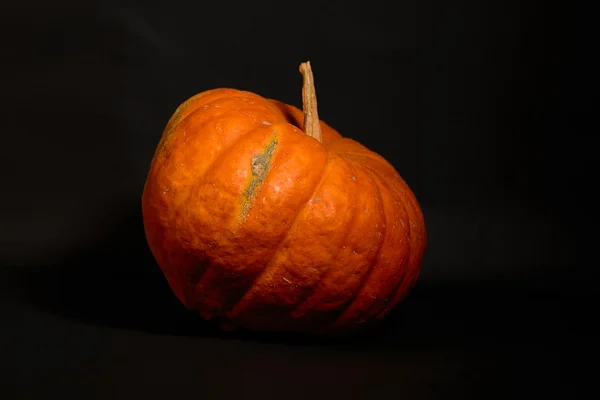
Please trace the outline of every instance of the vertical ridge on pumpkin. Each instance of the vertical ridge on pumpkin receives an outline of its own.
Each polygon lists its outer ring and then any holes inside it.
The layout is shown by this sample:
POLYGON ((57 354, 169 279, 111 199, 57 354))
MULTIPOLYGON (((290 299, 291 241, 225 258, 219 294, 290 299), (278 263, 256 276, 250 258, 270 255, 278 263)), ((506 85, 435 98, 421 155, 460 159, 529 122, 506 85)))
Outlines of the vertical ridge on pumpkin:
POLYGON ((399 282, 398 286, 395 291, 393 299, 390 303, 376 318, 380 318, 389 312, 405 298, 416 283, 420 270, 420 268, 424 254, 425 241, 422 235, 417 248, 411 248, 411 254, 414 258, 409 260, 409 264, 411 268, 407 270, 402 282, 399 282))
POLYGON ((365 169, 374 173, 381 177, 383 181, 390 185, 399 200, 398 203, 402 205, 410 217, 407 223, 418 229, 417 233, 421 242, 418 248, 414 249, 411 241, 411 249, 417 250, 417 255, 423 253, 426 243, 426 233, 424 223, 423 215, 417 200, 414 194, 408 185, 393 167, 393 166, 382 157, 369 151, 359 152, 348 151, 349 148, 358 147, 364 148, 364 146, 352 141, 348 140, 343 149, 339 152, 349 158, 362 165, 365 169))
MULTIPOLYGON (((373 226, 373 221, 366 221, 355 228, 360 232, 371 232, 374 225, 376 233, 374 237, 369 240, 372 244, 374 238, 377 238, 376 246, 371 248, 372 255, 367 269, 362 275, 357 285, 349 296, 345 300, 343 307, 332 316, 335 317, 326 323, 325 327, 336 327, 339 325, 343 325, 347 315, 352 312, 357 305, 361 305, 365 292, 365 288, 377 268, 381 267, 379 258, 385 242, 387 233, 385 212, 383 200, 380 193, 377 189, 377 185, 367 172, 360 168, 349 160, 347 160, 356 172, 360 171, 360 176, 355 173, 356 177, 367 182, 370 190, 364 190, 368 193, 378 193, 373 198, 377 205, 378 215, 378 219, 373 226)), ((362 210, 355 210, 356 214, 362 212, 362 210)))
POLYGON ((402 298, 406 293, 414 284, 420 268, 420 263, 422 259, 424 251, 424 238, 425 232, 421 222, 422 215, 419 208, 415 207, 415 203, 411 202, 407 197, 414 197, 411 192, 405 185, 404 181, 395 180, 391 181, 386 180, 382 177, 382 184, 386 186, 399 200, 398 202, 406 212, 407 220, 404 227, 407 232, 408 240, 407 265, 409 268, 405 270, 392 294, 392 298, 390 302, 382 311, 378 313, 377 317, 380 318, 389 312, 393 307, 399 303, 402 298))
POLYGON ((236 318, 245 311, 249 304, 252 295, 256 289, 256 285, 266 276, 271 272, 271 269, 277 267, 276 263, 277 259, 281 252, 285 250, 285 246, 295 232, 298 223, 300 222, 304 212, 309 204, 309 200, 314 196, 314 194, 322 184, 326 176, 331 160, 329 157, 324 168, 323 168, 319 179, 307 194, 305 200, 297 211, 287 231, 277 247, 271 258, 262 270, 248 287, 246 291, 231 308, 227 315, 231 318, 236 318))
MULTIPOLYGON (((227 184, 235 182, 235 191, 230 187, 223 187, 216 181, 217 187, 211 187, 211 182, 205 183, 207 193, 219 193, 232 196, 233 201, 226 200, 223 204, 203 198, 192 198, 187 204, 196 203, 195 210, 204 209, 202 221, 189 218, 194 224, 196 236, 207 242, 219 237, 216 246, 207 249, 207 255, 221 264, 205 276, 198 286, 197 292, 210 295, 212 299, 218 298, 221 306, 219 313, 224 315, 236 304, 259 274, 264 270, 264 266, 271 258, 290 228, 298 214, 297 210, 310 199, 310 193, 322 177, 327 160, 327 153, 313 140, 286 124, 266 125, 261 124, 256 130, 240 138, 231 154, 222 159, 215 173, 216 180, 227 184), (243 220, 239 220, 244 195, 247 191, 252 173, 252 160, 256 154, 264 154, 266 145, 275 138, 273 131, 279 132, 276 136, 277 146, 272 147, 273 154, 270 160, 270 172, 264 176, 263 184, 257 191, 257 196, 243 220), (234 204, 235 208, 231 210, 231 221, 214 223, 209 222, 213 214, 222 212, 221 208, 234 204), (312 163, 304 163, 309 158, 312 163)), ((258 166, 255 162, 255 173, 258 166)))
MULTIPOLYGON (((219 168, 220 163, 235 146, 237 140, 259 128, 264 130, 264 125, 253 124, 249 125, 249 116, 239 110, 232 112, 223 107, 203 107, 204 103, 200 103, 196 109, 188 109, 188 115, 178 121, 174 133, 173 141, 168 145, 176 150, 171 157, 156 165, 153 170, 159 177, 153 179, 155 186, 158 182, 154 197, 154 203, 161 201, 165 195, 176 195, 177 201, 170 201, 160 208, 161 217, 157 221, 164 226, 165 238, 171 238, 170 242, 165 250, 166 256, 171 265, 177 266, 183 276, 193 275, 198 282, 194 282, 194 288, 208 272, 209 263, 188 261, 191 255, 197 252, 194 244, 190 245, 196 235, 189 225, 190 217, 190 205, 197 189, 206 182, 206 177, 211 175, 215 168, 219 168), (165 186, 168 191, 161 195, 162 188, 157 186, 165 186), (194 168, 187 168, 193 164, 194 168)), ((208 97, 202 98, 211 104, 218 105, 237 100, 217 98, 208 97)), ((261 112, 260 104, 249 105, 253 113, 261 112)))
POLYGON ((398 221, 408 220, 408 216, 405 210, 395 204, 395 196, 390 192, 385 183, 378 175, 366 170, 376 187, 382 205, 385 218, 385 228, 384 237, 376 263, 357 295, 337 321, 332 326, 339 330, 348 324, 359 324, 386 307, 392 300, 399 282, 403 278, 409 258, 408 253, 410 244, 406 232, 398 221))
MULTIPOLYGON (((332 257, 329 267, 320 277, 319 281, 304 295, 302 300, 290 311, 290 315, 295 318, 299 318, 306 317, 310 318, 309 326, 318 326, 323 316, 327 317, 329 311, 323 314, 322 310, 315 310, 314 306, 320 302, 324 293, 329 291, 331 282, 330 279, 336 271, 336 267, 339 263, 340 255, 347 247, 347 242, 354 226, 357 214, 350 209, 348 212, 344 213, 345 220, 340 228, 343 233, 336 254, 332 257)), ((342 158, 336 155, 330 155, 336 164, 344 163, 338 166, 337 172, 345 163, 345 167, 349 169, 349 163, 342 158)), ((349 206, 355 204, 356 197, 354 191, 350 190, 344 198, 349 206)), ((341 192, 334 192, 339 196, 341 192)), ((349 186, 345 185, 341 188, 346 188, 349 186)), ((330 192, 332 187, 328 186, 330 192)))
POLYGON ((343 313, 349 301, 360 287, 362 280, 368 273, 375 260, 376 252, 370 244, 374 242, 377 247, 381 238, 372 231, 364 231, 364 226, 375 225, 379 222, 380 212, 378 204, 369 194, 366 174, 343 158, 336 155, 334 157, 339 160, 336 171, 344 183, 342 191, 332 193, 337 202, 344 197, 350 205, 349 212, 351 219, 346 226, 346 234, 340 249, 334 260, 332 266, 322 278, 312 293, 293 309, 289 311, 296 317, 306 317, 305 324, 313 330, 328 325, 343 313))
POLYGON ((336 155, 330 154, 326 172, 312 194, 311 199, 300 212, 297 222, 290 230, 289 236, 269 266, 269 270, 255 283, 255 288, 245 301, 245 309, 238 308, 234 316, 243 321, 251 320, 255 323, 264 320, 277 325, 280 330, 292 329, 301 325, 306 328, 317 324, 324 313, 313 314, 312 301, 321 289, 330 294, 330 288, 321 285, 333 270, 339 270, 339 253, 343 251, 348 255, 353 250, 345 245, 356 213, 352 208, 354 204, 354 192, 347 183, 352 173, 347 162, 336 155), (348 168, 348 174, 344 176, 339 173, 344 167, 348 168))
MULTIPOLYGON (((241 254, 231 232, 238 224, 241 205, 239 200, 246 190, 243 181, 236 179, 236 174, 251 176, 250 166, 253 152, 258 153, 265 148, 264 144, 273 142, 273 129, 262 125, 246 132, 237 139, 246 145, 241 147, 235 141, 220 153, 204 173, 191 197, 197 204, 194 214, 184 219, 191 222, 187 228, 195 237, 197 250, 210 259, 211 263, 196 284, 195 293, 199 295, 208 295, 208 300, 198 306, 199 312, 203 315, 220 315, 227 304, 228 294, 224 290, 228 285, 235 286, 235 277, 227 267, 238 268, 238 262, 230 263, 232 254, 241 254), (220 252, 225 253, 218 257, 214 256, 220 252), (216 222, 212 222, 213 218, 221 218, 216 222), (247 147, 254 150, 248 153, 247 147)), ((245 262, 252 264, 257 256, 246 253, 245 262)), ((271 149, 274 153, 276 146, 271 149)))
POLYGON ((387 237, 390 231, 387 227, 387 222, 385 204, 377 184, 367 172, 369 179, 377 194, 377 201, 381 208, 381 223, 376 225, 376 229, 380 225, 382 229, 381 234, 382 238, 374 257, 374 260, 368 271, 364 276, 360 284, 353 297, 349 302, 345 310, 342 311, 339 316, 333 324, 336 325, 343 322, 345 316, 352 311, 353 306, 358 303, 361 298, 364 294, 365 289, 377 268, 381 267, 379 257, 381 253, 387 237))
MULTIPOLYGON (((410 271, 410 257, 412 253, 412 248, 410 240, 410 230, 407 230, 402 221, 406 220, 406 224, 410 224, 410 215, 406 208, 405 204, 401 201, 401 206, 395 205, 393 210, 401 215, 399 217, 401 227, 399 234, 404 238, 402 245, 403 252, 401 257, 397 264, 389 266, 399 275, 395 280, 391 289, 387 293, 387 300, 379 309, 369 310, 379 318, 384 315, 394 300, 395 295, 410 271)), ((377 173, 371 170, 372 177, 377 180, 381 191, 387 191, 396 204, 397 202, 397 197, 391 187, 392 185, 377 173)), ((398 222, 394 221, 393 226, 398 227, 398 222)))

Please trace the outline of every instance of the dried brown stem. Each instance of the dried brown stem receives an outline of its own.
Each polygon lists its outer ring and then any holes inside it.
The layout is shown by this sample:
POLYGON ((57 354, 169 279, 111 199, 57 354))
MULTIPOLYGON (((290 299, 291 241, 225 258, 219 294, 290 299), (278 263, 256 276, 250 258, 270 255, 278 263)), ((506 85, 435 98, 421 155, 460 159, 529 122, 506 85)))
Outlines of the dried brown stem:
POLYGON ((314 138, 320 142, 322 142, 322 136, 320 124, 317 107, 316 91, 315 90, 314 79, 309 60, 301 64, 299 69, 303 77, 303 84, 302 93, 304 117, 304 122, 303 127, 306 134, 314 138))

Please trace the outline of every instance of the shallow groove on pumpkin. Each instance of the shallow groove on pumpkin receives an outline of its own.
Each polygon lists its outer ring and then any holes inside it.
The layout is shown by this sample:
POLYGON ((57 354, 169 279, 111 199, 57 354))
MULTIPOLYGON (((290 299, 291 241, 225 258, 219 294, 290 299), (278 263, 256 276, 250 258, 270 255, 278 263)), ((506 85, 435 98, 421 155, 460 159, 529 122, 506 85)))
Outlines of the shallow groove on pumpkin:
MULTIPOLYGON (((366 272, 362 275, 360 282, 352 294, 346 301, 344 305, 329 323, 330 327, 338 327, 336 326, 342 324, 352 306, 354 305, 364 289, 378 263, 378 258, 383 244, 385 240, 385 232, 380 238, 377 249, 373 255, 366 272)), ((378 195, 377 201, 380 205, 380 214, 383 220, 383 224, 385 225, 385 211, 383 207, 383 201, 375 181, 370 178, 367 172, 361 169, 350 160, 347 161, 355 171, 361 171, 361 173, 354 173, 353 177, 355 177, 364 174, 361 178, 368 178, 369 184, 377 189, 375 191, 378 195)), ((363 227, 359 227, 361 230, 363 227)))
MULTIPOLYGON (((206 183, 205 178, 210 175, 214 168, 218 166, 221 161, 231 155, 230 153, 236 151, 236 144, 248 137, 250 133, 255 132, 260 129, 265 129, 264 124, 242 134, 241 136, 234 140, 219 153, 209 166, 207 170, 203 173, 203 178, 198 180, 197 184, 194 186, 198 187, 206 183)), ((213 261, 209 267, 205 269, 197 282, 195 286, 197 291, 202 286, 206 285, 206 280, 212 276, 211 271, 216 265, 213 261)), ((271 135, 270 130, 266 130, 266 135, 271 135)), ((190 196, 192 192, 190 189, 187 196, 190 196)))
MULTIPOLYGON (((349 212, 350 217, 342 231, 344 232, 342 237, 336 254, 332 258, 326 270, 322 271, 320 278, 314 285, 302 298, 294 308, 290 311, 290 315, 295 318, 303 317, 311 313, 315 314, 315 310, 311 310, 311 304, 316 303, 312 300, 318 298, 320 294, 319 291, 326 287, 323 282, 328 282, 328 279, 335 270, 334 267, 339 259, 339 256, 343 249, 346 249, 346 242, 351 232, 351 228, 354 224, 356 213, 349 212)), ((338 157, 339 160, 347 163, 346 161, 338 157)), ((354 194, 354 192, 350 191, 350 195, 354 194)), ((329 167, 334 164, 332 162, 329 167)), ((330 169, 327 173, 331 173, 330 169)), ((352 204, 351 200, 348 204, 352 204)), ((332 154, 330 157, 334 157, 332 154)))
POLYGON ((367 170, 365 170, 366 175, 369 176, 371 184, 375 189, 375 193, 377 193, 378 202, 381 206, 382 226, 383 231, 381 236, 381 240, 368 271, 364 276, 358 289, 341 314, 333 323, 334 326, 342 321, 346 315, 346 314, 355 304, 358 301, 359 297, 369 282, 374 272, 379 266, 381 252, 387 236, 390 232, 387 226, 387 221, 385 205, 379 185, 373 178, 371 173, 367 170))
MULTIPOLYGON (((355 283, 352 293, 344 291, 338 292, 332 289, 337 288, 339 283, 346 287, 349 281, 359 274, 363 279, 368 272, 363 269, 364 263, 354 263, 352 269, 345 263, 344 258, 339 258, 332 264, 337 266, 330 268, 327 274, 322 277, 315 292, 309 298, 305 299, 305 309, 310 315, 310 325, 302 326, 316 331, 330 328, 331 324, 345 311, 349 303, 359 290, 360 282, 355 283)), ((352 217, 345 229, 346 235, 344 243, 340 244, 340 253, 351 251, 356 254, 349 239, 352 233, 359 231, 362 227, 357 218, 361 211, 351 210, 349 212, 352 217)), ((352 177, 359 174, 352 162, 334 152, 336 158, 343 162, 349 174, 345 177, 350 181, 344 187, 351 188, 356 181, 352 177)), ((349 204, 362 204, 359 194, 366 193, 350 189, 349 194, 355 195, 349 204)), ((373 262, 367 262, 368 267, 372 266, 373 262)))
MULTIPOLYGON (((230 152, 234 151, 237 143, 257 130, 266 128, 265 125, 257 124, 255 128, 242 133, 236 138, 232 140, 226 145, 222 147, 214 159, 206 166, 201 178, 191 187, 187 190, 187 199, 191 196, 195 188, 199 187, 205 183, 205 177, 210 175, 223 159, 227 157, 230 152)), ((205 268, 198 274, 196 283, 194 286, 196 289, 203 284, 206 277, 211 275, 209 273, 211 268, 214 268, 214 263, 210 263, 210 265, 205 268)), ((227 113, 226 115, 205 121, 202 125, 210 123, 221 118, 228 117, 227 113)), ((179 204, 184 205, 188 203, 188 200, 182 202, 179 204)), ((181 119, 178 124, 182 124, 185 119, 181 119)), ((188 117, 194 113, 193 110, 188 116, 188 117)), ((201 111, 202 104, 199 104, 200 110, 201 111)), ((220 99, 216 99, 213 101, 217 101, 220 99)))
MULTIPOLYGON (((382 184, 392 193, 403 200, 400 203, 407 216, 407 220, 404 226, 407 232, 407 241, 408 239, 407 253, 403 261, 405 265, 410 266, 411 265, 411 256, 420 249, 415 249, 412 242, 414 233, 412 228, 413 226, 411 215, 407 207, 412 207, 413 213, 417 214, 417 211, 403 191, 393 185, 390 185, 386 180, 379 176, 376 170, 369 167, 365 167, 380 179, 382 184)), ((402 269, 402 274, 397 284, 396 288, 391 294, 391 300, 387 305, 377 316, 379 318, 390 312, 399 302, 405 294, 406 289, 411 287, 414 283, 414 279, 412 279, 411 270, 404 267, 402 269)))

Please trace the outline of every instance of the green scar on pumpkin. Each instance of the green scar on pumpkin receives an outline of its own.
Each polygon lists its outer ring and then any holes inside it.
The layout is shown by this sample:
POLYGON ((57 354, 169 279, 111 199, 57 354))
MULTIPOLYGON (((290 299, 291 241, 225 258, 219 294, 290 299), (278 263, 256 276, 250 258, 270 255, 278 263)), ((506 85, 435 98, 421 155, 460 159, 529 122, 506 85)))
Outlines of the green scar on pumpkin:
POLYGON ((252 176, 250 181, 242 196, 242 205, 241 218, 245 217, 251 208, 258 193, 263 184, 270 169, 270 163, 278 144, 277 138, 272 138, 265 147, 262 153, 254 155, 251 161, 251 166, 252 176))

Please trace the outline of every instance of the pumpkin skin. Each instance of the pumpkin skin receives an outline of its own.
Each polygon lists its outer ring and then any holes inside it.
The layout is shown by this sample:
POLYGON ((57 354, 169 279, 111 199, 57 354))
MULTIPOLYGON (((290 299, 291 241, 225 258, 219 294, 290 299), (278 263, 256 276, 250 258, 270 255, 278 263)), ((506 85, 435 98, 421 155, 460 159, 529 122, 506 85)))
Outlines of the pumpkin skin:
POLYGON ((406 295, 417 279, 426 245, 426 234, 422 212, 413 193, 391 164, 357 142, 346 138, 321 121, 322 143, 302 132, 303 114, 298 108, 245 91, 222 88, 197 94, 180 105, 167 124, 152 161, 142 197, 143 220, 148 244, 175 295, 187 308, 196 310, 205 319, 218 319, 224 328, 240 327, 256 331, 281 331, 332 335, 355 332, 369 326, 386 316, 406 295))

